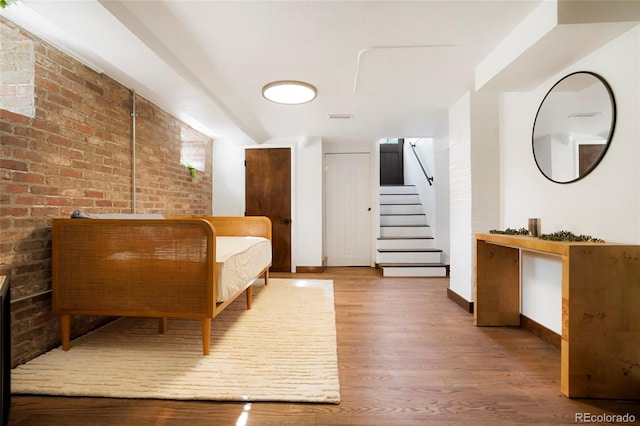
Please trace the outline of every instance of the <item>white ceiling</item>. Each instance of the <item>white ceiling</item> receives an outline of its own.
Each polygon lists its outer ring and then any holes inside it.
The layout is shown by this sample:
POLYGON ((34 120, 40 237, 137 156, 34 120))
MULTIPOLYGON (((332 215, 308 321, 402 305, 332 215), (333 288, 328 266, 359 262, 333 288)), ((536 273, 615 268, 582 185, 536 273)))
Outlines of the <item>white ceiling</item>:
POLYGON ((32 32, 117 80, 212 137, 244 142, 251 140, 261 143, 271 139, 317 136, 333 142, 372 140, 385 137, 426 137, 446 133, 447 108, 468 91, 474 90, 474 68, 541 2, 524 0, 490 1, 287 1, 39 1, 23 0, 21 4, 5 9, 2 14, 32 32), (274 104, 261 97, 261 87, 270 81, 291 79, 309 82, 318 88, 318 98, 307 104, 296 106, 274 104), (329 114, 352 114, 352 120, 329 119, 329 114))

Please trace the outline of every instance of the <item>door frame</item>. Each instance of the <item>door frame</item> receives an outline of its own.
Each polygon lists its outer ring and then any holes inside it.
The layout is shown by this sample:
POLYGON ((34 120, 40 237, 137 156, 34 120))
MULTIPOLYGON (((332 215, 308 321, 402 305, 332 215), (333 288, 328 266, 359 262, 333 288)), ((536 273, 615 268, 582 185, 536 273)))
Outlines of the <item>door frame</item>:
POLYGON ((394 185, 405 185, 404 170, 404 154, 405 138, 397 138, 397 143, 379 143, 378 146, 380 158, 379 163, 380 174, 379 185, 381 186, 394 185), (397 152, 397 157, 393 161, 389 161, 389 154, 397 152), (394 172, 391 176, 387 171, 390 167, 394 172), (387 159, 386 160, 383 168, 383 158, 387 159), (395 179, 389 179, 391 177, 395 177, 395 179), (387 149, 392 147, 396 149, 387 149), (384 177, 385 182, 382 182, 384 177))
POLYGON ((323 238, 323 247, 322 251, 323 261, 323 266, 327 265, 327 257, 326 204, 326 193, 327 189, 326 180, 326 163, 325 159, 327 154, 368 154, 370 163, 370 173, 369 188, 371 208, 370 225, 370 267, 375 267, 376 263, 377 239, 380 235, 379 204, 380 200, 379 189, 380 169, 379 165, 380 161, 380 155, 378 147, 378 140, 371 143, 368 150, 348 150, 344 151, 338 150, 331 150, 323 151, 322 155, 323 171, 323 228, 322 232, 323 238))

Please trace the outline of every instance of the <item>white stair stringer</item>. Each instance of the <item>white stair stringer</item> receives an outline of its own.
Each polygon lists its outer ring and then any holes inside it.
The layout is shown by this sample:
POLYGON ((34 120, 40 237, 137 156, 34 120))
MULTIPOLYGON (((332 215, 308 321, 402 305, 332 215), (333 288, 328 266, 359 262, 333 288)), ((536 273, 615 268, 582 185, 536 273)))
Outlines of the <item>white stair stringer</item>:
POLYGON ((401 186, 380 186, 380 239, 378 237, 376 262, 385 277, 445 277, 448 273, 448 266, 441 263, 442 251, 434 246, 434 241, 431 228, 428 224, 427 219, 415 187, 410 185, 401 186))

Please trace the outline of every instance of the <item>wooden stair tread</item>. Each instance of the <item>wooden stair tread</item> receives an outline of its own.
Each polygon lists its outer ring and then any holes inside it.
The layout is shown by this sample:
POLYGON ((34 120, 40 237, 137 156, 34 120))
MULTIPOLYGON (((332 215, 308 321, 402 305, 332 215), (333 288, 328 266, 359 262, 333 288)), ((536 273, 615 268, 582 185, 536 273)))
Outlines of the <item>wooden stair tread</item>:
POLYGON ((430 240, 434 239, 434 237, 428 236, 400 236, 398 237, 379 237, 376 239, 381 240, 397 240, 408 239, 412 240, 419 239, 426 239, 430 240))
POLYGON ((379 263, 378 266, 383 268, 386 267, 446 267, 446 265, 442 263, 379 263))
POLYGON ((381 229, 383 227, 430 227, 430 225, 420 224, 406 224, 404 225, 380 225, 381 229))
POLYGON ((377 249, 378 252, 400 252, 404 253, 423 252, 442 252, 442 250, 441 249, 433 248, 408 248, 404 249, 377 249))

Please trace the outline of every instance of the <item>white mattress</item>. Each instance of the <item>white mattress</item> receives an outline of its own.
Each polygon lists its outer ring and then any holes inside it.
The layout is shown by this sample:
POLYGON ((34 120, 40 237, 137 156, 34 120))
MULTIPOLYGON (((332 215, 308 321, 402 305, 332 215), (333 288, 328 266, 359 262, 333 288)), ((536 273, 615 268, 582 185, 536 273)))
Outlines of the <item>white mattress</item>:
POLYGON ((251 280, 257 277, 259 273, 271 263, 272 259, 271 243, 268 239, 260 237, 239 237, 217 236, 216 241, 216 260, 218 268, 217 287, 217 302, 225 301, 240 290, 251 280))

